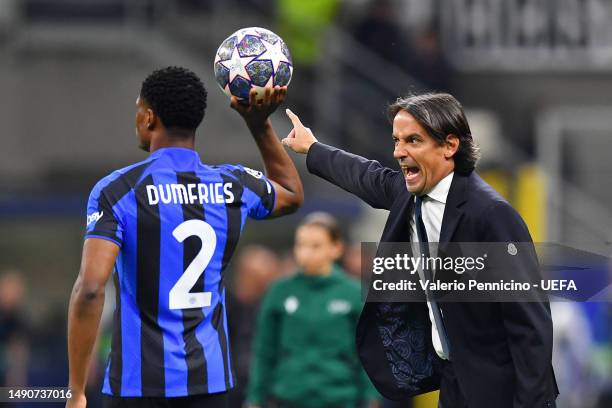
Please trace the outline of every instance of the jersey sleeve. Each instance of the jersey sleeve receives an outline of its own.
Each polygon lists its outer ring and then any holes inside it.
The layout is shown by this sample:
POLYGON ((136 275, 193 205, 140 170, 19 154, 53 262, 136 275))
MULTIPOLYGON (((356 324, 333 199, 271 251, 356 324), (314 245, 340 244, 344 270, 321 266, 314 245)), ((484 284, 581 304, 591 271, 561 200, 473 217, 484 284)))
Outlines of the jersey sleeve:
POLYGON ((262 219, 268 217, 274 209, 275 203, 275 191, 273 186, 269 179, 260 171, 255 170, 239 165, 234 168, 233 173, 238 177, 242 184, 244 189, 243 194, 243 201, 247 208, 249 217, 256 219, 262 219))
POLYGON ((85 238, 100 238, 112 241, 121 247, 123 239, 123 228, 121 220, 115 212, 112 204, 109 198, 108 193, 104 187, 105 182, 101 181, 94 188, 90 194, 87 206, 87 214, 85 238))

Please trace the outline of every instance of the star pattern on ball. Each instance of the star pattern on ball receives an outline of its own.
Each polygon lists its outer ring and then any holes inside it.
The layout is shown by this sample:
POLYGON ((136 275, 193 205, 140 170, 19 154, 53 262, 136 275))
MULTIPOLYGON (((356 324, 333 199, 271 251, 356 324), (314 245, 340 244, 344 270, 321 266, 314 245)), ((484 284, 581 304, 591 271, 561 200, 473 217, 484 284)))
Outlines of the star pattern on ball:
POLYGON ((222 90, 229 96, 235 96, 240 100, 248 99, 250 90, 255 89, 259 95, 263 92, 264 88, 276 85, 284 86, 289 84, 293 71, 293 65, 286 46, 281 37, 269 30, 259 27, 250 27, 238 30, 225 39, 221 44, 216 53, 213 66, 216 81, 222 90))
POLYGON ((240 76, 247 79, 250 78, 245 68, 246 65, 254 59, 253 57, 240 57, 239 53, 237 48, 234 48, 230 59, 226 60, 219 61, 222 65, 229 69, 229 82, 232 82, 236 76, 240 76))
POLYGON ((280 40, 275 43, 270 43, 262 38, 261 41, 265 45, 266 49, 264 53, 257 57, 258 60, 262 60, 267 59, 272 61, 273 67, 273 72, 276 73, 278 69, 280 62, 285 62, 291 64, 289 60, 285 55, 282 50, 282 43, 280 40))

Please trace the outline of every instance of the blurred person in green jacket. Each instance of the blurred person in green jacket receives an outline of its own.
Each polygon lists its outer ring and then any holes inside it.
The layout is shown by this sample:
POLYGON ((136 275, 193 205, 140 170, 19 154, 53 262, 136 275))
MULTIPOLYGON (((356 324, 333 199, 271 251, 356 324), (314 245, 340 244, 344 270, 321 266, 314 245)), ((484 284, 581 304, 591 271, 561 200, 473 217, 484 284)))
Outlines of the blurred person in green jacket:
POLYGON ((277 18, 276 26, 278 33, 286 42, 290 49, 294 64, 302 69, 314 66, 318 61, 326 29, 335 21, 341 2, 337 0, 277 0, 276 8, 277 18))
POLYGON ((359 283, 349 277, 334 263, 342 254, 343 246, 339 227, 334 218, 324 213, 314 213, 305 218, 295 232, 294 254, 300 271, 293 276, 281 279, 271 286, 263 301, 258 318, 247 397, 250 407, 265 406, 270 401, 275 407, 308 408, 344 408, 377 405, 378 396, 362 368, 358 359, 354 342, 355 327, 362 307, 359 283))

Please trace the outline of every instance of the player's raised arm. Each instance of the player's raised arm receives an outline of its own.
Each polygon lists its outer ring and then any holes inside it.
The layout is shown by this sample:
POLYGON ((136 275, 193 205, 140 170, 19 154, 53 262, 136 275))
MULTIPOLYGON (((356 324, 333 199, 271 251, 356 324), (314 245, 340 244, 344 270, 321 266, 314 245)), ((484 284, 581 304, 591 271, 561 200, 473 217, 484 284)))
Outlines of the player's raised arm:
POLYGON ((72 398, 67 402, 66 407, 73 408, 81 408, 87 406, 84 393, 89 364, 104 304, 105 286, 113 270, 113 266, 119 251, 119 246, 108 240, 96 238, 90 238, 85 241, 79 274, 74 285, 70 300, 68 316, 69 386, 72 392, 72 398))
POLYGON ((258 103, 255 90, 251 90, 249 104, 241 104, 236 97, 232 97, 230 106, 241 114, 254 138, 263 159, 266 176, 272 183, 275 190, 275 205, 271 216, 278 216, 294 212, 302 205, 304 198, 303 188, 299 174, 293 162, 283 147, 273 128, 269 117, 284 100, 287 92, 287 87, 276 87, 272 89, 266 89, 263 100, 258 103))

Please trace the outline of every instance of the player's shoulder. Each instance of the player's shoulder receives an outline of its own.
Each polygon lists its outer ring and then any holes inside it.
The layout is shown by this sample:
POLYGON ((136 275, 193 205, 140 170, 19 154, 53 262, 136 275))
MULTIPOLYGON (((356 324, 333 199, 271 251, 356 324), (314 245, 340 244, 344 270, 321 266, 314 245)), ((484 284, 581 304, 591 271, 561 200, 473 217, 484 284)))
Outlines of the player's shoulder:
POLYGON ((216 172, 229 178, 236 181, 241 181, 242 178, 240 165, 228 164, 216 164, 214 165, 205 165, 205 168, 209 171, 216 172))
POLYGON ((272 193, 273 187, 270 182, 265 176, 262 171, 256 170, 241 164, 223 164, 216 166, 221 173, 233 178, 236 182, 260 196, 272 193))
POLYGON ((98 195, 104 189, 112 189, 114 184, 121 185, 126 185, 133 187, 138 181, 144 171, 155 159, 151 157, 146 159, 129 165, 116 170, 98 180, 92 189, 92 195, 98 195))
POLYGON ((246 175, 248 175, 257 179, 261 179, 264 176, 262 172, 240 164, 218 164, 220 165, 211 166, 221 172, 230 175, 239 180, 243 180, 246 175))

